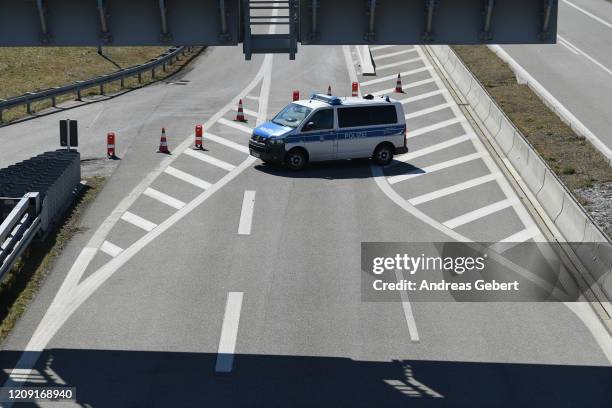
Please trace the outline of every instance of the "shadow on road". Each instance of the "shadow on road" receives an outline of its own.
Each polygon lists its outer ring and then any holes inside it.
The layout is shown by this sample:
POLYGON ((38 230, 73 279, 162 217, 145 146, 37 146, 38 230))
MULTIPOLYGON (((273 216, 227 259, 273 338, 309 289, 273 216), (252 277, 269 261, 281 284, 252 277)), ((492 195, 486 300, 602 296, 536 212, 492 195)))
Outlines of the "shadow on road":
MULTIPOLYGON (((310 178, 331 180, 344 179, 364 179, 372 177, 370 166, 371 162, 370 159, 352 159, 350 160, 341 160, 309 163, 307 167, 300 171, 294 172, 279 164, 265 164, 261 163, 256 165, 255 169, 271 175, 290 178, 310 178)), ((391 169, 392 173, 387 175, 414 173, 425 173, 422 169, 416 167, 405 163, 396 162, 396 164, 386 169, 391 169)))
MULTIPOLYGON (((358 361, 346 358, 263 355, 236 355, 233 370, 230 374, 215 374, 216 354, 101 350, 52 349, 42 352, 32 375, 40 381, 27 386, 54 386, 65 382, 67 386, 76 387, 77 401, 83 407, 216 407, 220 406, 231 407, 455 407, 605 407, 612 401, 612 368, 606 367, 428 361, 392 361, 388 362, 358 361)), ((22 352, 2 351, 1 357, 3 384, 6 379, 6 371, 14 366, 22 352)))

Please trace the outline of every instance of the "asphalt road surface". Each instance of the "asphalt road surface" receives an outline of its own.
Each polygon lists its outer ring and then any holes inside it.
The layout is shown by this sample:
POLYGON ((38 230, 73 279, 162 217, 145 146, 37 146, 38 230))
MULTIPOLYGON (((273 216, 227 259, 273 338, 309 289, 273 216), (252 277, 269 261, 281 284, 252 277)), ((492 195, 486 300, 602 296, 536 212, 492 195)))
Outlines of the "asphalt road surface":
POLYGON ((559 36, 557 45, 504 46, 503 48, 524 68, 608 147, 612 149, 612 114, 612 2, 605 0, 559 0, 559 36))
POLYGON ((542 232, 452 96, 424 50, 419 47, 380 47, 373 50, 378 76, 361 77, 352 47, 302 47, 295 62, 283 56, 258 56, 246 63, 239 48, 211 48, 178 78, 185 84, 160 83, 120 97, 0 129, 0 139, 14 151, 1 153, 2 164, 56 147, 56 120, 68 114, 86 126, 82 153, 93 161, 105 157, 105 131, 117 131, 120 158, 105 188, 83 217, 82 231, 69 243, 37 297, 1 349, 2 381, 5 385, 66 385, 77 388, 77 401, 64 406, 112 407, 211 406, 245 407, 326 406, 563 406, 604 407, 612 400, 609 337, 587 303, 524 303, 394 302, 364 302, 361 295, 360 244, 371 241, 425 242, 458 240, 519 242, 542 239, 542 232), (337 94, 349 94, 352 80, 360 82, 363 93, 391 92, 398 72, 402 72, 405 94, 397 94, 408 115, 410 152, 383 170, 362 159, 313 165, 299 174, 263 164, 248 155, 246 148, 251 129, 287 104, 295 88, 306 94, 331 88, 337 94), (205 151, 192 150, 194 124, 205 123, 205 151), (172 156, 156 154, 161 126, 166 128, 172 156), (244 99, 248 124, 233 122, 238 98, 244 99))

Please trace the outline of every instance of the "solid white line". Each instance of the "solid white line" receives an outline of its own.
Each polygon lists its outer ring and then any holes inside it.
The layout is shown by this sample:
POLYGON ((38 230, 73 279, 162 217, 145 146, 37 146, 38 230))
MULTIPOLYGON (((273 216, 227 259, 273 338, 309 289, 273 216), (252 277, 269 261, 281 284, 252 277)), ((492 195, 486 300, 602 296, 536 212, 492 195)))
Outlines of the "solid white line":
POLYGON ((536 226, 531 228, 527 228, 504 239, 493 244, 488 248, 500 254, 501 254, 518 245, 531 239, 533 239, 541 234, 540 230, 536 226))
POLYGON ((405 119, 407 120, 412 119, 435 112, 448 108, 449 108, 455 105, 453 102, 446 102, 433 107, 427 108, 414 112, 405 115, 405 119))
POLYGON ((199 187, 203 189, 208 189, 211 185, 211 184, 203 180, 170 166, 165 169, 165 173, 175 177, 193 185, 199 187))
POLYGON ((469 223, 500 211, 510 207, 514 205, 518 200, 517 198, 509 198, 498 202, 481 208, 467 213, 447 221, 442 224, 451 229, 454 229, 458 227, 469 223))
POLYGON ((610 363, 612 364, 612 337, 600 319, 593 310, 591 304, 584 299, 580 299, 575 302, 562 302, 580 318, 583 323, 589 330, 610 363))
POLYGON ((418 136, 437 130, 456 124, 466 121, 465 117, 456 117, 451 119, 428 126, 417 129, 406 133, 406 138, 410 138, 418 136))
POLYGON ((224 317, 222 326, 215 371, 222 373, 228 373, 232 371, 240 317, 243 298, 243 292, 229 292, 228 294, 224 317))
POLYGON ((572 47, 582 55, 600 68, 609 74, 612 75, 612 69, 611 69, 604 65, 600 62, 574 45, 566 39, 559 35, 557 37, 572 47))
MULTIPOLYGON (((417 328, 415 319, 409 299, 408 294, 404 291, 400 291, 400 296, 402 300, 402 306, 408 328, 410 338, 412 342, 419 342, 419 334, 417 328)), ((400 282, 404 279, 400 270, 396 269, 395 272, 397 281, 400 282)))
POLYGON ((239 144, 218 136, 207 132, 204 136, 204 139, 208 139, 214 142, 225 145, 225 146, 244 153, 249 154, 249 147, 245 146, 239 144))
POLYGON ((455 193, 481 185, 494 180, 501 176, 499 172, 498 173, 490 174, 480 177, 461 183, 416 197, 408 200, 411 205, 417 205, 432 201, 455 193))
POLYGON ((595 20, 611 29, 612 27, 612 23, 609 22, 601 18, 586 10, 571 2, 567 0, 562 0, 563 2, 579 11, 595 20))
POLYGON ((184 153, 189 156, 200 160, 215 166, 223 169, 227 171, 232 171, 236 166, 206 154, 189 149, 184 151, 184 153))
POLYGON ((180 209, 184 207, 185 203, 177 199, 159 191, 149 187, 145 190, 143 194, 162 203, 167 205, 176 209, 180 209))
POLYGON ((422 61, 422 57, 418 57, 414 58, 397 62, 379 66, 376 67, 376 72, 381 71, 387 69, 393 68, 407 64, 409 64, 415 62, 422 61))
POLYGON ((255 197, 256 192, 247 190, 244 194, 242 208, 239 225, 238 232, 239 235, 250 235, 251 233, 252 222, 254 209, 255 197))
MULTIPOLYGON (((362 87, 372 85, 397 79, 397 74, 387 76, 360 83, 362 87)), ((413 74, 431 70, 432 69, 431 65, 427 65, 423 67, 408 71, 400 72, 400 75, 403 77, 409 76, 413 74)))
POLYGON ((439 95, 442 95, 449 92, 447 89, 441 89, 412 97, 411 97, 400 100, 399 101, 402 105, 418 101, 439 95))
POLYGON ((156 224, 141 217, 128 211, 127 211, 122 215, 121 219, 146 231, 149 232, 158 226, 156 224))
POLYGON ((571 46, 566 42, 560 39, 559 39, 558 43, 567 48, 568 50, 576 55, 580 56, 581 55, 580 52, 571 46))
POLYGON ((395 56, 407 54, 416 51, 416 48, 411 48, 413 49, 399 51, 378 56, 373 56, 373 59, 376 61, 393 57, 395 56))
POLYGON ((408 153, 399 156, 394 159, 398 162, 407 162, 416 158, 433 153, 464 142, 470 140, 474 139, 475 135, 474 133, 464 135, 433 145, 408 153))
POLYGON ((253 129, 247 126, 242 124, 239 122, 231 121, 224 118, 220 118, 218 121, 219 124, 222 124, 233 128, 239 130, 248 134, 252 133, 253 129))
MULTIPOLYGON (((430 83, 435 82, 435 78, 430 78, 424 80, 412 82, 407 84, 404 84, 402 87, 403 90, 409 89, 424 85, 430 83)), ((380 91, 377 91, 372 93, 372 95, 377 96, 394 93, 395 89, 396 88, 391 88, 380 91)))
POLYGON ((370 47, 370 49, 371 51, 375 51, 389 48, 397 46, 395 45, 379 45, 381 46, 376 46, 370 47))
POLYGON ((245 114, 249 116, 257 118, 258 114, 257 112, 247 109, 243 108, 244 115, 245 114))
POLYGON ((255 101, 259 101, 259 97, 250 95, 245 96, 246 99, 254 100, 255 101))
POLYGON ((108 241, 104 241, 100 248, 101 251, 112 257, 115 257, 121 253, 124 250, 116 245, 115 245, 108 241))
POLYGON ((406 180, 426 174, 428 174, 465 163, 482 158, 483 154, 479 152, 471 154, 444 162, 440 163, 418 170, 416 170, 407 174, 403 174, 394 176, 388 178, 388 183, 392 185, 402 181, 406 180))

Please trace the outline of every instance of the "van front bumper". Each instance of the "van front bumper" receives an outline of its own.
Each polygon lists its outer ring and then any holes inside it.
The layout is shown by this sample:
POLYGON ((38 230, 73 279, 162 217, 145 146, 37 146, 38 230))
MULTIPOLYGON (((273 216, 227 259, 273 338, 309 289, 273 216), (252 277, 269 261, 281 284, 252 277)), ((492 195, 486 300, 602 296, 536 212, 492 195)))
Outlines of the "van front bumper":
POLYGON ((251 140, 249 143, 249 151, 251 156, 258 158, 266 162, 279 162, 279 163, 284 161, 285 153, 284 145, 278 145, 273 147, 258 143, 251 140))
POLYGON ((408 152, 408 148, 405 146, 401 146, 403 147, 395 147, 395 154, 397 155, 404 154, 408 152))

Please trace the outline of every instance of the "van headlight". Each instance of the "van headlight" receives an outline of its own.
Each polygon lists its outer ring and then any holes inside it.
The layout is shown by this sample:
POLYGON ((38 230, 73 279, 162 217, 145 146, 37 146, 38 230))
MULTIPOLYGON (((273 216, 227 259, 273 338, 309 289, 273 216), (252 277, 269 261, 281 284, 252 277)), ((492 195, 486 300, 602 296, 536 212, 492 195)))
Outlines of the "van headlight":
POLYGON ((284 144, 284 140, 280 139, 270 139, 269 142, 270 145, 276 146, 284 144))

